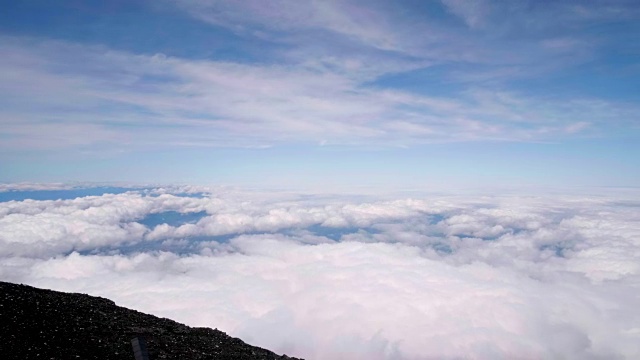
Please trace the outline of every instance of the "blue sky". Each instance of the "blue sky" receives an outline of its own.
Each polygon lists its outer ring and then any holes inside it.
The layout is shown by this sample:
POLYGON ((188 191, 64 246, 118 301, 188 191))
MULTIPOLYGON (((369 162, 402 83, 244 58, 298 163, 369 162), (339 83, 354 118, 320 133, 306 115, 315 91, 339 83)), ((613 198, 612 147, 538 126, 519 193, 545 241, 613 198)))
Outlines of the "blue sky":
POLYGON ((84 1, 7 1, 0 15, 0 171, 1 182, 95 181, 102 182, 232 184, 285 187, 383 186, 397 188, 492 185, 595 186, 638 186, 640 143, 640 8, 636 1, 490 1, 486 0, 398 1, 84 1))

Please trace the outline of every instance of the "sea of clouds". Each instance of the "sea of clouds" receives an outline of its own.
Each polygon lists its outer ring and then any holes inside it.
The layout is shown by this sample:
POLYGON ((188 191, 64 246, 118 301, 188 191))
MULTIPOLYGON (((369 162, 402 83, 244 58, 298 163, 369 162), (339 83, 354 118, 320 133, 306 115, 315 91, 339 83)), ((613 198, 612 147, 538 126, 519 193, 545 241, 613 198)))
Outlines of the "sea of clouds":
POLYGON ((178 187, 123 189, 81 197, 76 189, 66 198, 43 200, 48 191, 63 196, 69 186, 5 185, 0 190, 5 196, 0 205, 0 280, 65 291, 81 292, 112 299, 119 305, 173 319, 190 325, 217 328, 248 342, 280 353, 312 359, 629 359, 640 357, 640 195, 636 190, 602 190, 599 194, 471 195, 429 194, 366 196, 265 192, 222 188, 178 187))

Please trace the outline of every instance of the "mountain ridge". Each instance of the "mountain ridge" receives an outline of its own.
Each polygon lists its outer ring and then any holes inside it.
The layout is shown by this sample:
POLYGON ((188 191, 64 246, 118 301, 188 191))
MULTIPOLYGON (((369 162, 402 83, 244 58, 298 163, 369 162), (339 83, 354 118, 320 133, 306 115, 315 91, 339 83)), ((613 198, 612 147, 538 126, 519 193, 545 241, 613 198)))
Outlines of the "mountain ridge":
POLYGON ((268 350, 247 344, 216 329, 187 326, 178 322, 118 306, 112 300, 78 293, 67 293, 0 281, 0 359, 16 359, 95 359, 131 360, 135 357, 130 340, 138 336, 146 340, 150 360, 171 359, 270 359, 302 360, 285 355, 278 355, 268 350))

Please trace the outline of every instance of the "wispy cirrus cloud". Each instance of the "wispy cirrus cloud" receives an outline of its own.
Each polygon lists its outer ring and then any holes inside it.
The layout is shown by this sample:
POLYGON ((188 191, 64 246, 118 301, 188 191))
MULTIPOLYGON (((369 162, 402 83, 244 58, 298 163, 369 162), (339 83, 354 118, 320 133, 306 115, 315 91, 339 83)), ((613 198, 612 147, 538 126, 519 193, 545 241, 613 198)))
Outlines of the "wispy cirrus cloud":
MULTIPOLYGON (((638 14, 631 2, 565 1, 551 3, 478 1, 462 6, 460 2, 362 1, 299 1, 255 2, 183 0, 172 2, 139 3, 80 12, 73 4, 8 6, 7 30, 0 39, 3 50, 0 77, 0 154, 12 181, 30 180, 28 174, 51 174, 50 181, 66 180, 73 171, 59 161, 24 168, 19 162, 73 158, 89 167, 103 160, 113 166, 132 168, 132 153, 142 159, 162 151, 185 156, 199 169, 210 167, 211 152, 245 170, 255 167, 254 155, 287 168, 276 152, 294 148, 321 161, 335 151, 359 152, 346 167, 359 168, 364 158, 377 158, 371 150, 391 153, 398 149, 424 154, 437 150, 433 143, 445 143, 454 151, 442 151, 445 157, 471 147, 521 146, 529 157, 545 157, 552 142, 568 152, 606 147, 613 164, 629 152, 603 143, 632 140, 637 136, 639 108, 635 88, 637 50, 632 39, 638 14), (48 20, 35 24, 25 20, 33 13, 48 20), (60 22, 62 12, 70 16, 68 27, 60 22), (539 149, 528 152, 534 142, 539 149)), ((500 155, 512 169, 528 161, 500 155)), ((124 172, 149 182, 154 175, 124 172)), ((555 156, 544 163, 551 164, 563 156, 555 156)), ((612 169, 599 174, 625 173, 612 169)), ((203 177, 229 178, 210 173, 203 177)), ((149 166, 158 175, 164 170, 149 166)))
POLYGON ((535 141, 571 136, 588 130, 595 134, 602 133, 613 119, 618 123, 633 122, 637 109, 632 105, 603 100, 575 99, 570 101, 525 97, 511 91, 497 91, 480 87, 458 93, 456 97, 428 96, 378 86, 370 87, 357 78, 329 68, 320 69, 304 63, 297 65, 270 65, 188 60, 160 55, 148 56, 58 42, 5 38, 7 56, 2 59, 3 75, 3 121, 4 148, 69 148, 120 147, 141 148, 159 146, 223 146, 242 147, 267 146, 294 142, 346 144, 408 145, 429 142, 483 140, 535 141))
POLYGON ((228 27, 238 32, 251 36, 266 36, 268 40, 286 42, 300 39, 293 32, 306 32, 306 36, 315 37, 321 35, 316 32, 334 34, 380 50, 406 51, 406 39, 400 36, 402 24, 392 23, 390 16, 382 11, 381 3, 353 1, 316 1, 310 0, 296 1, 280 0, 267 3, 259 1, 249 1, 240 3, 229 1, 185 0, 178 1, 177 5, 195 17, 213 24, 228 27))

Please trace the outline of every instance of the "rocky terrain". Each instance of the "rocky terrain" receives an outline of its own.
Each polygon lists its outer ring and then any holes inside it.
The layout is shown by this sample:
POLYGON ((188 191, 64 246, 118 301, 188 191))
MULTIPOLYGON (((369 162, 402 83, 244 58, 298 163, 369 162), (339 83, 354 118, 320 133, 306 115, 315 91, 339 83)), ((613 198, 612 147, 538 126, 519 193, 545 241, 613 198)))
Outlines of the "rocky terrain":
POLYGON ((82 294, 58 292, 4 282, 0 282, 0 359, 112 359, 135 360, 131 340, 136 337, 142 337, 146 342, 150 360, 169 359, 296 359, 284 355, 280 356, 270 351, 249 345, 218 330, 207 328, 193 328, 165 318, 161 318, 118 306, 111 300, 82 294))

